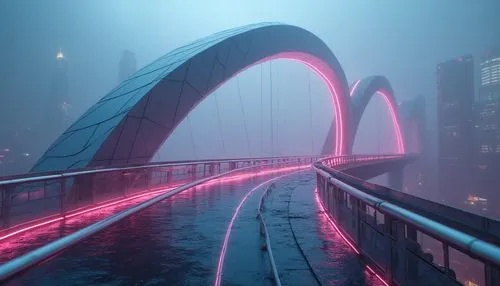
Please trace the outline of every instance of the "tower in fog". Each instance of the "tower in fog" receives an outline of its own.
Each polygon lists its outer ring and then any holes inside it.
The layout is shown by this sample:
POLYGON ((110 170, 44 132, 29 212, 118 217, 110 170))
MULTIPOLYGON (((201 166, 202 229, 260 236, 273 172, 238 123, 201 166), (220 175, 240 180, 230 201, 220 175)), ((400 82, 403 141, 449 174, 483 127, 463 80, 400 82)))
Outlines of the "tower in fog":
POLYGON ((69 95, 68 70, 68 63, 62 51, 60 51, 56 54, 55 65, 50 84, 49 93, 47 101, 47 109, 45 119, 46 129, 50 134, 55 136, 59 135, 68 124, 67 112, 70 106, 69 95))
POLYGON ((493 210, 500 210, 500 192, 497 191, 500 184, 500 176, 497 175, 500 168, 500 49, 488 51, 481 59, 480 68, 480 81, 479 92, 475 106, 475 136, 474 153, 476 161, 476 194, 487 199, 493 210))
POLYGON ((442 63, 437 66, 437 107, 438 141, 438 156, 439 192, 442 198, 459 204, 465 202, 472 186, 473 176, 473 122, 474 86, 474 67, 472 55, 465 55, 442 63))
POLYGON ((119 65, 118 78, 120 83, 126 80, 126 79, 137 71, 137 67, 135 55, 132 51, 126 50, 125 50, 122 55, 119 65))

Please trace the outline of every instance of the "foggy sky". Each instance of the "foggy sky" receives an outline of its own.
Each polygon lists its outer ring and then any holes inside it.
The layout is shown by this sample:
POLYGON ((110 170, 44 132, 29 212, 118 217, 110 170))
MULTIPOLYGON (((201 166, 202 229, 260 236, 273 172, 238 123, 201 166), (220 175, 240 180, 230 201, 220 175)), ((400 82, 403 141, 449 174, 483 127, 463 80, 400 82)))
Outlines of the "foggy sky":
MULTIPOLYGON (((398 101, 409 99, 420 93, 426 97, 428 107, 434 108, 436 91, 435 72, 438 63, 466 53, 474 54, 476 60, 488 48, 500 45, 500 4, 496 0, 466 1, 445 0, 393 1, 275 0, 232 1, 170 0, 158 1, 90 0, 83 1, 45 0, 5 0, 0 3, 0 120, 12 122, 13 128, 32 125, 41 115, 37 106, 47 98, 49 79, 56 52, 62 48, 69 63, 70 96, 73 104, 73 114, 76 118, 118 83, 118 64, 123 50, 128 49, 136 53, 138 67, 142 67, 171 50, 196 39, 221 30, 252 23, 267 21, 277 21, 300 26, 319 36, 337 56, 350 82, 369 75, 384 75, 390 80, 398 101)), ((298 64, 279 61, 273 64, 273 78, 274 116, 280 119, 280 149, 282 153, 310 153, 311 146, 318 151, 323 142, 332 114, 326 90, 318 78, 312 78, 314 142, 304 134, 310 130, 307 93, 307 70, 298 64), (275 109, 278 101, 281 109, 275 109)), ((251 139, 249 152, 242 126, 241 111, 236 93, 236 80, 231 80, 217 92, 221 111, 223 135, 228 155, 254 154, 261 151, 260 132, 260 67, 256 66, 239 77, 247 124, 251 139)), ((174 156, 182 150, 190 154, 186 159, 222 153, 214 99, 212 95, 194 111, 188 122, 184 121, 162 151, 168 153, 161 159, 181 159, 174 156), (214 148, 202 148, 204 143, 214 148)), ((374 143, 360 146, 375 134, 382 140, 383 147, 391 149, 385 135, 390 129, 385 122, 385 114, 379 114, 383 104, 374 99, 363 118, 355 149, 367 152, 375 151, 374 143)), ((269 82, 265 79, 263 85, 267 102, 263 109, 269 108, 269 82)), ((262 133, 269 133, 269 124, 265 122, 262 133)), ((269 73, 269 64, 263 64, 264 75, 269 73)), ((262 117, 269 119, 269 110, 264 110, 262 117)), ((267 135, 264 149, 269 150, 269 139, 267 135)), ((430 109, 429 121, 435 120, 430 109)))

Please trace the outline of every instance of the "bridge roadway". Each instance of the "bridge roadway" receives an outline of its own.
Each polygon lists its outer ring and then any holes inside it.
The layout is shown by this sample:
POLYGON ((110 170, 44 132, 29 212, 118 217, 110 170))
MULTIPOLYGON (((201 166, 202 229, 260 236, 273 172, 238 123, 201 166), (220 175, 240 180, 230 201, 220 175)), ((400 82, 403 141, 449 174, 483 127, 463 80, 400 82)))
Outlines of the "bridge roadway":
MULTIPOLYGON (((200 186, 182 192, 129 217, 37 266, 8 281, 5 285, 209 285, 215 282, 218 262, 228 225, 242 199, 249 195, 239 210, 231 230, 222 269, 222 285, 273 285, 271 270, 266 253, 263 249, 264 242, 259 233, 259 225, 256 214, 260 198, 267 188, 272 186, 263 211, 279 275, 283 285, 381 285, 379 281, 364 268, 358 257, 345 243, 329 223, 314 197, 315 177, 311 170, 305 172, 290 174, 270 182, 278 175, 269 175, 200 186)), ((3 262, 26 251, 67 234, 83 226, 129 206, 135 202, 130 203, 73 220, 61 225, 41 229, 38 234, 2 242, 3 251, 0 258, 3 262)))

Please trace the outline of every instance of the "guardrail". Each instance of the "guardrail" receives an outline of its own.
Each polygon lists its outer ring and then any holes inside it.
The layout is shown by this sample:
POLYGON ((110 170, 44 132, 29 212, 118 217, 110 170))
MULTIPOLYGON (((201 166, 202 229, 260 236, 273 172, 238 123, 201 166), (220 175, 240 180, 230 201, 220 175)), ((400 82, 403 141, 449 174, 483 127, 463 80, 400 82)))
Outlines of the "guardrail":
MULTIPOLYGON (((313 164, 317 174, 318 196, 326 212, 337 226, 356 252, 361 253, 368 263, 384 276, 384 280, 393 285, 461 285, 469 280, 479 285, 500 285, 500 246, 485 241, 415 212, 406 209, 395 202, 382 199, 372 190, 365 189, 360 185, 354 187, 347 183, 339 170, 344 168, 347 163, 352 164, 353 160, 361 162, 363 158, 352 159, 330 158, 313 164)), ((400 160, 403 156, 372 156, 369 160, 400 160)))
POLYGON ((68 214, 113 201, 186 183, 240 168, 251 166, 268 166, 291 165, 305 163, 311 163, 319 158, 315 156, 299 156, 301 157, 267 158, 249 158, 221 160, 152 163, 142 166, 115 167, 106 169, 96 168, 75 171, 42 173, 11 177, 0 181, 0 237, 5 237, 5 234, 14 232, 21 228, 26 228, 32 225, 40 226, 47 222, 63 218, 68 214))
POLYGON ((265 240, 266 244, 266 248, 271 267, 273 273, 274 279, 276 285, 280 286, 282 285, 280 280, 279 275, 277 268, 272 251, 272 249, 269 235, 265 221, 263 217, 262 211, 264 210, 264 202, 265 198, 269 195, 269 191, 274 187, 274 183, 268 187, 262 195, 259 201, 257 212, 257 217, 260 222, 260 231, 261 235, 264 235, 265 240))

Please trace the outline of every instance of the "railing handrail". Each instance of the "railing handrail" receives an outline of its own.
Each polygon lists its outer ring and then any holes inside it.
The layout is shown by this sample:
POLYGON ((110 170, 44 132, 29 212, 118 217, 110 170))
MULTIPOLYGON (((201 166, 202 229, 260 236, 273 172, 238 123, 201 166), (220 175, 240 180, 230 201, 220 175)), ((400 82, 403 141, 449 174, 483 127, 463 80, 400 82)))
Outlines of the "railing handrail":
POLYGON ((321 157, 319 155, 314 155, 310 156, 298 156, 276 157, 248 158, 224 159, 202 160, 175 161, 155 162, 147 163, 149 164, 139 165, 104 168, 98 167, 94 167, 86 169, 74 170, 62 170, 43 173, 27 173, 14 178, 3 180, 0 179, 0 186, 14 184, 34 182, 57 179, 64 177, 72 177, 81 175, 96 174, 100 173, 122 171, 142 169, 162 167, 173 167, 217 163, 229 163, 253 161, 257 161, 281 159, 290 159, 313 158, 321 157))
POLYGON ((415 226, 421 230, 430 234, 441 240, 472 254, 472 255, 500 266, 500 247, 479 239, 471 235, 462 232, 408 210, 402 208, 394 204, 366 193, 336 178, 313 163, 313 167, 317 173, 333 184, 377 210, 383 213, 387 213, 399 219, 415 226))
MULTIPOLYGON (((495 242, 500 240, 500 221, 451 206, 421 197, 368 182, 351 174, 352 166, 339 166, 331 167, 320 164, 324 160, 314 163, 338 179, 371 195, 389 202, 450 227, 456 229, 485 241, 495 244, 495 242)), ((356 164, 355 168, 363 167, 363 165, 368 165, 373 164, 373 161, 366 164, 356 164)), ((394 160, 403 160, 408 161, 406 157, 414 157, 410 155, 394 160)))
POLYGON ((271 188, 271 186, 268 186, 264 193, 261 196, 258 207, 257 212, 257 216, 260 221, 260 222, 264 229, 264 233, 265 237, 267 251, 271 266, 274 278, 277 286, 281 286, 282 285, 280 280, 279 275, 273 254, 269 235, 265 221, 262 214, 262 210, 264 202, 265 197, 268 195, 269 191, 271 188))

